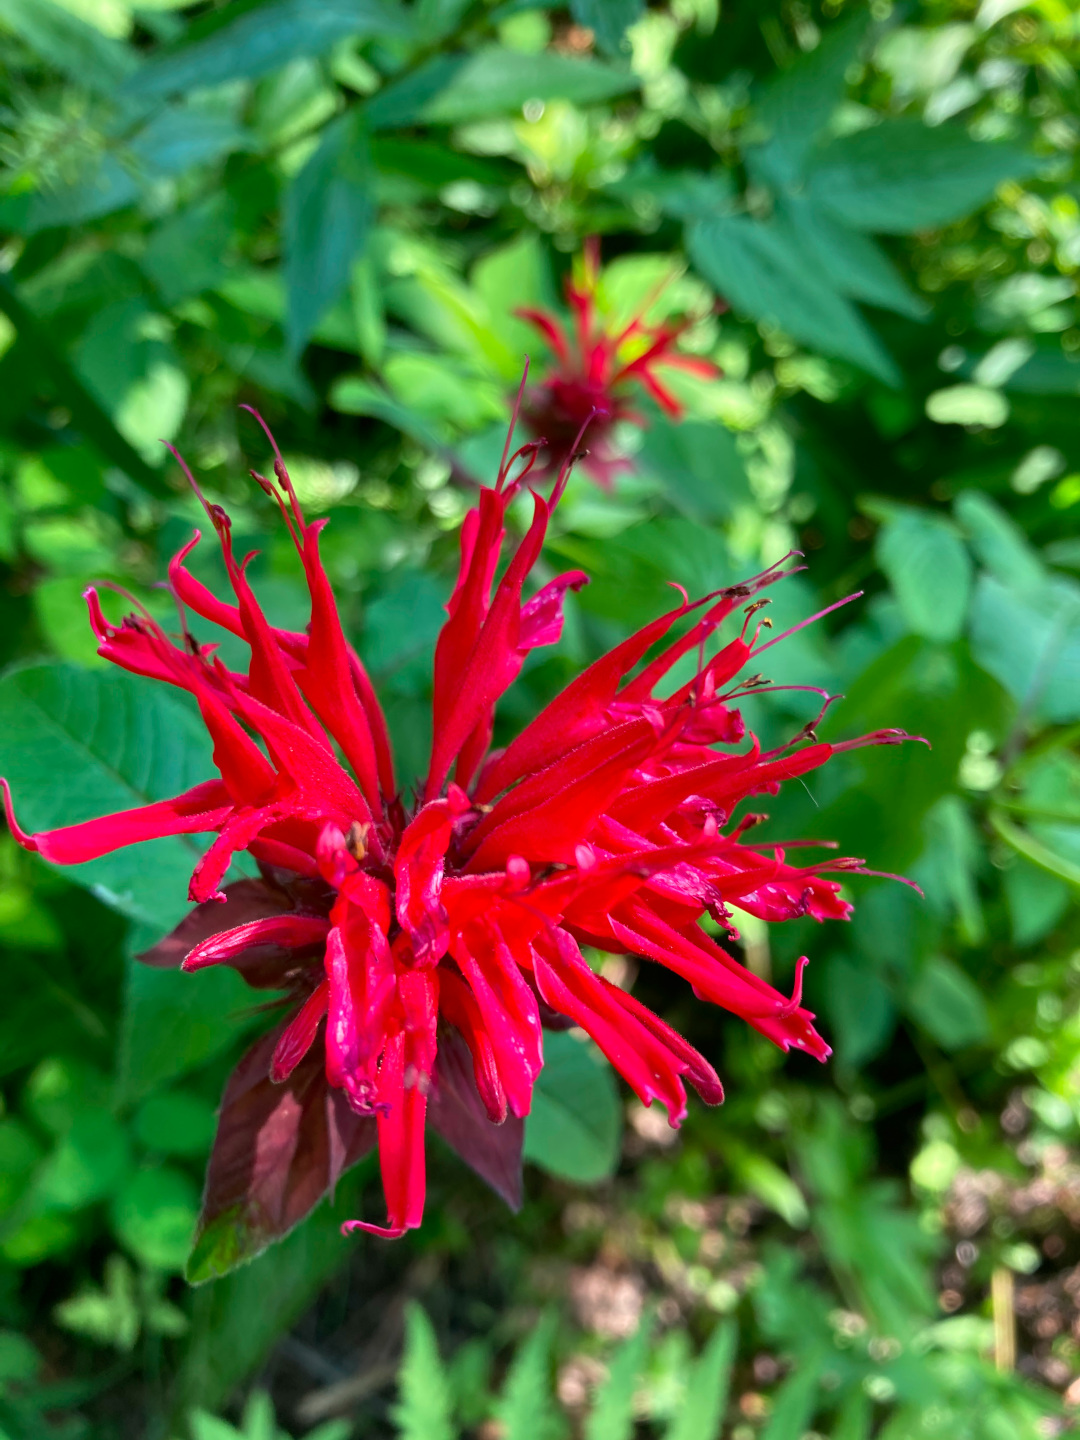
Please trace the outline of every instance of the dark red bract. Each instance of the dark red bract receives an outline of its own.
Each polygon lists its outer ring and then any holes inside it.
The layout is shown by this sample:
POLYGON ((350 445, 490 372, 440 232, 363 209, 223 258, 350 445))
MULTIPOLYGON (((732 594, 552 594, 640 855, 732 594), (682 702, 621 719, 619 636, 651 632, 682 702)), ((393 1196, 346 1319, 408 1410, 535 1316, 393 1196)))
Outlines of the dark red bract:
MULTIPOLYGON (((503 749, 490 749, 495 707, 533 649, 559 640, 564 596, 587 581, 573 570, 524 595, 569 470, 565 466, 549 500, 532 494, 532 521, 497 580, 508 507, 536 453, 530 445, 504 463, 462 525, 459 573, 434 654, 432 753, 422 792, 411 805, 399 794, 386 722, 362 662, 346 641, 318 548, 324 521, 307 523, 279 455, 275 483, 256 477, 277 502, 303 564, 312 604, 305 634, 269 625, 233 552, 229 518, 203 501, 221 546, 235 598, 219 600, 185 568, 197 535, 170 563, 170 584, 182 611, 223 626, 251 649, 247 672, 233 672, 186 630, 172 638, 145 612, 109 624, 92 589, 86 593, 101 655, 128 670, 182 688, 195 698, 213 742, 217 775, 174 799, 37 835, 19 830, 5 789, 9 826, 22 844, 58 864, 76 864, 155 836, 217 832, 190 879, 195 912, 145 959, 154 964, 231 965, 253 986, 292 994, 289 1016, 249 1053, 229 1083, 210 1169, 203 1226, 230 1214, 266 1237, 284 1232, 377 1139, 387 1208, 386 1226, 361 1226, 392 1237, 421 1223, 425 1191, 424 1126, 429 1120, 512 1205, 520 1202, 522 1125, 544 1057, 545 1022, 584 1028, 646 1106, 659 1099, 675 1127, 685 1115, 687 1080, 710 1105, 723 1099, 714 1067, 644 1005, 596 973, 582 949, 634 954, 683 976, 700 999, 734 1012, 779 1046, 829 1055, 808 1011, 749 971, 701 926, 708 916, 730 934, 732 905, 766 920, 847 917, 835 874, 862 867, 855 859, 792 865, 779 845, 747 842, 757 814, 734 818, 739 805, 823 764, 836 749, 805 731, 790 744, 764 754, 735 705, 761 677, 739 678, 761 653, 758 593, 786 573, 779 567, 692 603, 685 598, 587 668, 503 749), (236 852, 253 855, 264 877, 220 887, 236 852), (671 686, 675 662, 697 655, 694 677, 671 686), (736 635, 717 648, 718 627, 742 607, 736 635)), ((889 743, 906 737, 891 730, 850 743, 889 743)))

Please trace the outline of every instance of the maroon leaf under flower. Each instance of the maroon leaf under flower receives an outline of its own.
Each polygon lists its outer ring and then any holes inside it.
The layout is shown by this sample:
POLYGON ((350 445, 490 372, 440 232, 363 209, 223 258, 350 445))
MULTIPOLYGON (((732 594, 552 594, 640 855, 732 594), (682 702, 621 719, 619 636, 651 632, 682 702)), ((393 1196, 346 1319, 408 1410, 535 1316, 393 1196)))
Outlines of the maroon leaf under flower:
POLYGON ((187 1276, 194 1282, 213 1278, 254 1257, 300 1222, 326 1194, 331 1193, 343 1172, 375 1147, 377 1136, 374 1118, 356 1115, 341 1092, 328 1086, 321 1049, 313 1049, 282 1085, 269 1080, 270 1063, 282 1026, 259 1040, 237 1066, 226 1086, 207 1172, 203 1204, 187 1276))
POLYGON ((524 1137, 524 1120, 509 1113, 500 1125, 491 1121, 476 1086, 472 1058, 467 1044, 456 1030, 447 1029, 441 1034, 428 1102, 428 1122, 473 1170, 516 1212, 521 1208, 523 1196, 522 1153, 524 1137))

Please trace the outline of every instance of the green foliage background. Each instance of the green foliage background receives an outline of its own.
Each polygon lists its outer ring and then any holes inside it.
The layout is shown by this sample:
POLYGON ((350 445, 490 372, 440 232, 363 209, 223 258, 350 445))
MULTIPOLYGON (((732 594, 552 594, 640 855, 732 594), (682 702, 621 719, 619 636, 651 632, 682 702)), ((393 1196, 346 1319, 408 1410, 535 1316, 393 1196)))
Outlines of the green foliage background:
MULTIPOLYGON (((700 593, 800 547, 809 567, 774 595, 778 631, 860 589, 866 597, 772 651, 773 680, 845 692, 823 734, 904 725, 934 746, 850 753, 773 805, 773 834, 824 837, 925 889, 853 877, 851 926, 744 926, 748 963, 789 985, 798 955, 811 955, 806 992, 837 1052, 826 1069, 780 1054, 650 972, 636 988, 717 1061, 731 1098, 670 1137, 616 1090, 593 1054, 558 1036, 528 1140, 528 1204, 513 1218, 437 1147, 425 1229, 395 1246, 337 1236, 339 1218, 377 1200, 364 1164, 305 1226, 250 1265, 195 1289, 183 1280, 217 1096, 244 1040, 264 1022, 232 974, 186 977, 140 968, 132 957, 182 914, 191 846, 170 839, 62 874, 0 840, 0 1434, 12 1437, 186 1437, 361 1436, 714 1440, 1049 1436, 1071 1429, 1080 1351, 1080 929, 1080 531, 1080 196, 1076 10, 1061 0, 891 1, 575 0, 567 11, 530 0, 230 0, 226 3, 0 0, 0 758, 29 828, 44 828, 174 792, 207 774, 206 741, 184 704, 99 664, 79 594, 90 580, 113 580, 164 617, 163 568, 200 516, 157 440, 176 441, 213 497, 227 504, 274 622, 303 623, 295 558, 246 467, 265 468, 265 441, 238 404, 255 403, 273 427, 307 505, 332 517, 323 548, 350 629, 375 675, 407 773, 425 752, 428 663, 471 486, 490 476, 525 349, 541 375, 548 360, 513 309, 551 304, 585 235, 603 237, 607 313, 626 316, 668 278, 663 304, 696 317, 683 344, 722 367, 722 379, 682 385, 682 425, 649 411, 621 437, 634 465, 607 496, 576 475, 549 540, 549 564, 589 570, 558 651, 526 669, 501 718, 518 725, 570 672, 662 607, 669 579, 700 593)), ((789 735, 816 712, 814 697, 783 690, 746 706, 764 738, 789 735)))

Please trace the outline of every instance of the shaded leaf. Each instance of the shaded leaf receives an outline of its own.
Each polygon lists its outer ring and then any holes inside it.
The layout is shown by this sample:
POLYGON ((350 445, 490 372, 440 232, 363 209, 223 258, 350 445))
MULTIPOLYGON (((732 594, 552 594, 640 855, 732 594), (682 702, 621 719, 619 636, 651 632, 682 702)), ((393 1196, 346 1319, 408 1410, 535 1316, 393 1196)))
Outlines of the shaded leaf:
POLYGON ((644 0, 571 0, 571 13, 576 23, 593 31, 599 48, 607 54, 616 54, 629 47, 624 40, 626 30, 639 19, 645 9, 644 0))
POLYGON ((902 614, 910 629, 928 639, 943 642, 957 639, 965 620, 971 593, 973 566, 966 547, 948 524, 926 512, 910 509, 902 511, 879 531, 876 549, 877 557, 891 584, 902 614))
POLYGON ((725 1321, 718 1324, 693 1367, 688 1383, 686 1397, 681 1408, 667 1432, 666 1440, 714 1440, 720 1432, 726 1406, 732 1368, 736 1354, 737 1332, 733 1322, 725 1321))

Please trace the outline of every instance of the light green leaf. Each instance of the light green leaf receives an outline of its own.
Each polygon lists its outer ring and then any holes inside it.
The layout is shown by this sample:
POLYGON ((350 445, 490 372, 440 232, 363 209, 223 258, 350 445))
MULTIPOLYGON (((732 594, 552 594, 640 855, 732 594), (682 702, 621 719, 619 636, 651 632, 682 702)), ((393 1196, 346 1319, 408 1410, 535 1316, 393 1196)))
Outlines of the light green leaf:
POLYGON ((990 575, 982 575, 976 585, 971 622, 971 651, 977 663, 1033 714, 1058 724, 1080 718, 1080 585, 1056 577, 1037 590, 1007 588, 990 575))
POLYGON ((14 32, 44 61, 66 75, 79 86, 104 95, 111 95, 115 89, 139 65, 136 53, 123 42, 108 37, 67 9, 45 0, 0 0, 0 22, 14 32))
POLYGON ((911 509, 902 511, 880 530, 876 548, 877 559, 889 580, 905 621, 912 632, 934 641, 947 642, 958 638, 966 618, 971 594, 973 566, 965 546, 948 523, 926 512, 911 509))
POLYGON ((113 1229, 117 1238, 143 1265, 155 1270, 180 1273, 184 1269, 198 1217, 199 1195, 190 1177, 178 1169, 163 1167, 141 1170, 114 1198, 111 1211, 113 1229))
POLYGON ((301 351, 322 315, 346 289, 353 264, 364 244, 373 214, 370 162, 361 111, 349 111, 334 120, 324 131, 319 146, 286 191, 283 208, 284 271, 287 291, 286 331, 293 352, 301 351))
POLYGON ((1008 179, 1023 179, 1037 169, 1037 157, 1017 147, 973 141, 961 125, 927 126, 919 119, 904 117, 889 120, 830 142, 811 160, 808 171, 808 193, 822 208, 856 229, 905 235, 960 219, 990 199, 997 185, 1008 179))
POLYGON ((803 1357, 792 1374, 786 1379, 775 1394, 772 1411, 762 1434, 762 1440, 800 1440, 807 1428, 816 1408, 820 1362, 814 1363, 810 1357, 803 1357))
POLYGON ((737 1331, 733 1322, 725 1321, 717 1326, 693 1368, 688 1381, 685 1400, 666 1433, 665 1440, 715 1440, 720 1433, 736 1351, 737 1331))
POLYGON ((966 490, 959 495, 954 504, 954 516, 966 533, 979 561, 1001 584, 1020 589, 1041 587, 1046 578, 1046 571, 1036 551, 1030 546, 1021 530, 997 504, 981 491, 966 490))
POLYGON ((550 1378, 551 1352, 556 1322, 554 1314, 548 1313, 541 1319, 515 1353, 496 1406, 496 1417, 504 1428, 505 1440, 555 1440, 564 1430, 552 1399, 550 1378))
POLYGON ((610 1176, 619 1160, 621 1136, 621 1116, 618 1091, 610 1068, 593 1046, 566 1032, 546 1032, 544 1040, 544 1065, 534 1089, 531 1112, 526 1121, 523 1156, 555 1175, 582 1184, 595 1183, 610 1176))
POLYGON ((693 263, 714 288, 738 310, 755 320, 773 324, 797 340, 825 354, 852 362, 891 385, 900 382, 894 363, 858 311, 806 261, 806 251, 785 227, 739 215, 715 216, 692 224, 687 230, 687 244, 693 263))
POLYGON ((607 1378, 598 1392, 584 1429, 584 1440, 632 1440, 634 1429, 634 1402, 635 1392, 646 1360, 652 1327, 649 1319, 643 1318, 636 1332, 620 1346, 610 1363, 607 1378))
POLYGON ((451 1417, 451 1402, 449 1380, 440 1356, 436 1339, 430 1320, 422 1308, 414 1302, 407 1306, 405 1316, 405 1350, 399 1377, 399 1399, 392 1412, 400 1440, 452 1440, 455 1433, 451 1417))
POLYGON ((142 98, 185 93, 193 89, 214 86, 236 79, 255 79, 302 57, 317 57, 329 51, 340 40, 348 37, 399 36, 407 34, 408 23, 405 13, 385 0, 282 0, 245 12, 240 4, 233 7, 239 14, 230 22, 228 9, 215 18, 218 23, 213 32, 154 58, 127 84, 127 92, 142 98))

